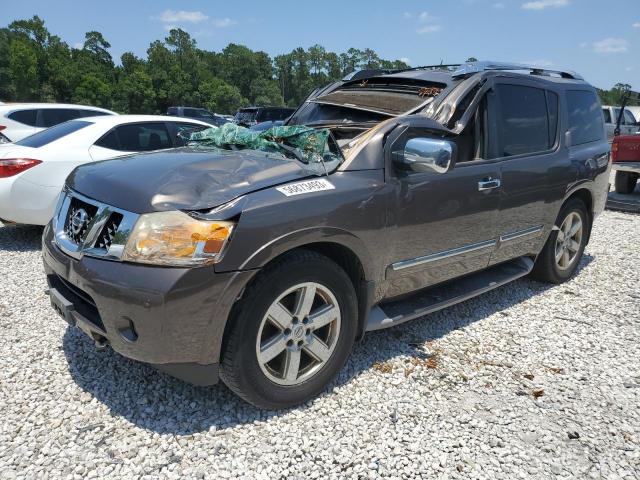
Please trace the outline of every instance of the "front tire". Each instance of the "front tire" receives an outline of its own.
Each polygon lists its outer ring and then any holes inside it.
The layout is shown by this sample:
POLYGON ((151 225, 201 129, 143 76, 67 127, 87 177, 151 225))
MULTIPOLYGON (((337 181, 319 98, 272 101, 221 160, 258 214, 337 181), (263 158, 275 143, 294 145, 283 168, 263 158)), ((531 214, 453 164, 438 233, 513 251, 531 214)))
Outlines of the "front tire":
POLYGON ((615 180, 615 192, 623 194, 629 194, 633 192, 636 186, 638 178, 638 174, 631 172, 620 171, 616 171, 615 180))
POLYGON ((319 394, 343 366, 354 343, 357 318, 357 300, 353 284, 343 269, 326 257, 311 251, 299 250, 283 257, 265 268, 243 295, 229 321, 233 322, 226 336, 221 365, 221 378, 230 389, 246 401, 260 408, 271 409, 287 408, 301 403, 319 394))
POLYGON ((532 278, 542 281, 557 284, 565 282, 575 273, 583 254, 591 228, 591 218, 584 203, 580 200, 574 198, 567 202, 562 208, 555 223, 555 226, 537 259, 531 274, 532 278))

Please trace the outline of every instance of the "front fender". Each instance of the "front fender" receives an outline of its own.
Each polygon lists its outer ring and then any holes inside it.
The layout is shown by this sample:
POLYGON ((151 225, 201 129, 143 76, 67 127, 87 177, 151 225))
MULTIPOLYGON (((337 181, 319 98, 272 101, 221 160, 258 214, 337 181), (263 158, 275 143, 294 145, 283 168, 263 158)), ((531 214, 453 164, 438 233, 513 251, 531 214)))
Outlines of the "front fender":
POLYGON ((336 244, 351 250, 359 260, 363 268, 366 280, 372 280, 375 276, 372 266, 371 256, 362 240, 350 232, 339 228, 325 226, 323 227, 310 227, 286 233, 266 243, 250 254, 240 268, 242 270, 259 269, 278 256, 293 249, 316 243, 327 243, 336 244))

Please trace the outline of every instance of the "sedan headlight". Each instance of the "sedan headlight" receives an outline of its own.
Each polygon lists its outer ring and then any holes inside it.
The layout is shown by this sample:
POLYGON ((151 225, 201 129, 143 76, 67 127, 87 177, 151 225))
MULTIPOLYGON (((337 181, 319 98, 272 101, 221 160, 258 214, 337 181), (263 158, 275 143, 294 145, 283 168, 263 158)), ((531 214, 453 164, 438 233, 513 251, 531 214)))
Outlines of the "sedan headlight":
POLYGON ((197 220, 180 211, 168 211, 141 215, 135 225, 126 244, 122 260, 131 262, 178 266, 195 266, 217 262, 226 245, 234 227, 234 223, 226 221, 209 221, 197 220))

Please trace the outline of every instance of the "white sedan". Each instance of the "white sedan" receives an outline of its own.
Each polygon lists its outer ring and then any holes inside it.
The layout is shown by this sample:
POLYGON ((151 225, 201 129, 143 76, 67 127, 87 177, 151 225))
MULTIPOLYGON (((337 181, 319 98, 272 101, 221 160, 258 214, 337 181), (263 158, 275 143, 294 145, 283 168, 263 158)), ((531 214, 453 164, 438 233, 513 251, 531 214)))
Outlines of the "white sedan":
POLYGON ((138 152, 175 148, 183 145, 185 140, 177 133, 202 130, 212 126, 197 120, 174 117, 143 115, 112 115, 72 120, 52 127, 25 138, 15 143, 0 145, 0 222, 46 225, 52 216, 58 196, 67 177, 75 167, 82 164, 126 155, 138 152))

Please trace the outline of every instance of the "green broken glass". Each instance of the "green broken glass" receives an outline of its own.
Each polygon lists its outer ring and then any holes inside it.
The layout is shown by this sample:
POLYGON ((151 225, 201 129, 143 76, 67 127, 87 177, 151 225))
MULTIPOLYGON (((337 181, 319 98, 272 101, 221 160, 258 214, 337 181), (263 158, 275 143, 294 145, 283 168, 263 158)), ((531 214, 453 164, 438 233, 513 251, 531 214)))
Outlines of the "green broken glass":
POLYGON ((227 149, 231 148, 260 150, 280 153, 286 156, 293 156, 306 163, 317 163, 337 160, 338 156, 330 150, 329 143, 330 133, 328 129, 316 129, 304 126, 275 126, 266 130, 257 132, 232 123, 227 123, 220 127, 214 127, 190 134, 189 146, 212 146, 227 149))

